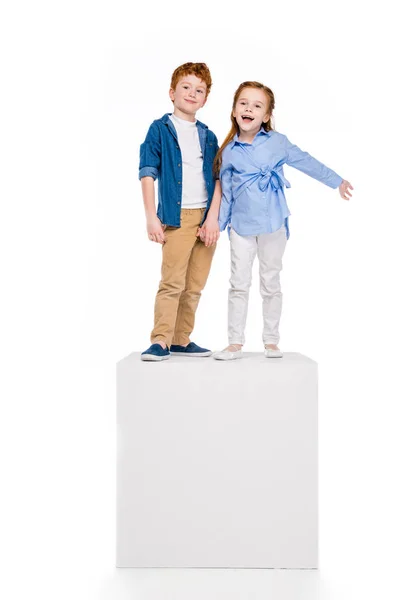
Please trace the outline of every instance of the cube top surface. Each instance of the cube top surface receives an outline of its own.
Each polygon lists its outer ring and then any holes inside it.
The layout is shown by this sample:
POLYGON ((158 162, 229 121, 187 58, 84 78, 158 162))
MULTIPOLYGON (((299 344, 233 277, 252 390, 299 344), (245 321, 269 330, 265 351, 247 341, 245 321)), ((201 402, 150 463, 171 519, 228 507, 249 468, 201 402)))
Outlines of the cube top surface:
MULTIPOLYGON (((312 359, 300 353, 292 352, 286 352, 282 358, 266 358, 262 352, 243 352, 243 358, 229 361, 222 361, 213 359, 212 356, 208 357, 201 357, 172 356, 167 360, 156 362, 158 366, 164 369, 174 365, 184 365, 191 368, 202 368, 206 365, 209 368, 216 369, 220 368, 233 367, 240 369, 255 365, 262 364, 267 368, 283 368, 287 366, 311 364, 316 365, 317 363, 312 359)), ((155 364, 151 361, 140 361, 140 352, 134 352, 120 360, 117 364, 137 361, 145 368, 151 368, 155 364)))

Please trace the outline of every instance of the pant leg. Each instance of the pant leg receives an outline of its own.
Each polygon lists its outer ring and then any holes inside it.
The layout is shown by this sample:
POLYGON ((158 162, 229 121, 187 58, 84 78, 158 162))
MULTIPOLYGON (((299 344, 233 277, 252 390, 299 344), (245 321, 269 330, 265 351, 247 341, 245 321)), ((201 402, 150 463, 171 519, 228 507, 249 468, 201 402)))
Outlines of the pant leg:
POLYGON ((245 340, 245 328, 247 316, 249 292, 252 278, 252 267, 257 251, 257 241, 256 236, 240 236, 232 228, 230 233, 231 255, 231 268, 230 289, 228 295, 228 338, 229 344, 244 344, 245 340))
POLYGON ((154 316, 154 327, 151 333, 151 342, 164 341, 170 347, 174 333, 179 302, 181 294, 185 288, 186 274, 192 250, 197 240, 197 227, 192 224, 186 210, 181 210, 181 228, 167 227, 164 233, 166 240, 162 248, 163 259, 162 257, 161 279, 155 301, 154 316))
POLYGON ((263 344, 278 344, 280 339, 279 332, 279 326, 282 309, 282 296, 280 284, 280 274, 282 267, 282 259, 287 241, 286 228, 284 226, 277 231, 271 234, 261 234, 258 238, 258 249, 260 284, 260 291, 263 302, 263 318, 264 322, 263 335, 263 344))
MULTIPOLYGON (((217 245, 207 247, 197 238, 191 253, 186 274, 185 287, 180 297, 176 320, 174 336, 173 337, 172 344, 187 345, 190 341, 190 336, 194 328, 195 320, 195 315, 202 291, 204 289, 210 270, 213 256, 217 245)), ((204 213, 204 209, 188 209, 190 220, 197 230, 202 220, 204 213)))

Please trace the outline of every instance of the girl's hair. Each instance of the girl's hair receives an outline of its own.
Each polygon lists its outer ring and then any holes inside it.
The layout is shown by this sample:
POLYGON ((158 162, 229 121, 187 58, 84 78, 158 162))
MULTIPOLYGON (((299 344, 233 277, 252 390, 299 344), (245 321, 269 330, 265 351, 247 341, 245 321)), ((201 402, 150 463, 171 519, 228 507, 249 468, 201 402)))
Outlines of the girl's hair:
POLYGON ((240 84, 234 95, 231 117, 232 126, 228 134, 217 153, 214 162, 213 167, 214 175, 218 176, 221 167, 222 159, 222 153, 224 149, 233 139, 235 135, 240 133, 240 130, 236 120, 233 114, 234 109, 242 91, 246 88, 250 88, 259 89, 265 92, 269 102, 268 111, 270 118, 266 123, 261 123, 265 131, 269 131, 273 129, 271 122, 272 113, 275 106, 275 99, 272 90, 263 84, 256 81, 247 81, 240 84))
POLYGON ((170 87, 171 89, 176 90, 176 87, 180 79, 188 75, 194 75, 204 82, 206 85, 206 98, 210 91, 212 85, 212 81, 211 76, 209 69, 205 63, 197 63, 189 62, 183 64, 176 68, 172 75, 170 87))

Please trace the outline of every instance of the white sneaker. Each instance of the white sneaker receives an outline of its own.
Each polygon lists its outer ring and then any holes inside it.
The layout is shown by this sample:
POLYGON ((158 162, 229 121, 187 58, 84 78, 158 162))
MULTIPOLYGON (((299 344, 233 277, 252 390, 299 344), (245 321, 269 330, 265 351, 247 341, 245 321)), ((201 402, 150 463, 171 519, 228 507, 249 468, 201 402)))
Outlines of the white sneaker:
POLYGON ((239 359, 243 357, 243 353, 240 347, 239 347, 235 350, 230 350, 236 346, 233 344, 221 351, 212 353, 213 358, 217 360, 232 360, 239 359))
POLYGON ((264 354, 266 358, 282 358, 283 356, 283 352, 279 349, 264 348, 264 354))

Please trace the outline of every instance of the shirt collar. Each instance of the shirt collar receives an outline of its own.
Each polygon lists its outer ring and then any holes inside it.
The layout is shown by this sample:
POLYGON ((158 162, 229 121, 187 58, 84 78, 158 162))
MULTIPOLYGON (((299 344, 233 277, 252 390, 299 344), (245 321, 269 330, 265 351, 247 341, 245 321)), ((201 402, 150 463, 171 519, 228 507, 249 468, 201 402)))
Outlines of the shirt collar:
MULTIPOLYGON (((169 118, 172 113, 165 113, 161 119, 161 121, 165 124, 169 124, 167 123, 171 120, 169 118)), ((199 128, 206 130, 208 129, 208 126, 200 121, 196 119, 196 126, 199 128)))
MULTIPOLYGON (((269 130, 268 132, 263 128, 261 128, 257 133, 253 141, 259 136, 267 135, 269 137, 271 132, 269 130)), ((241 143, 238 138, 239 137, 238 134, 235 134, 230 146, 232 148, 236 145, 234 144, 238 144, 240 145, 241 143)))

